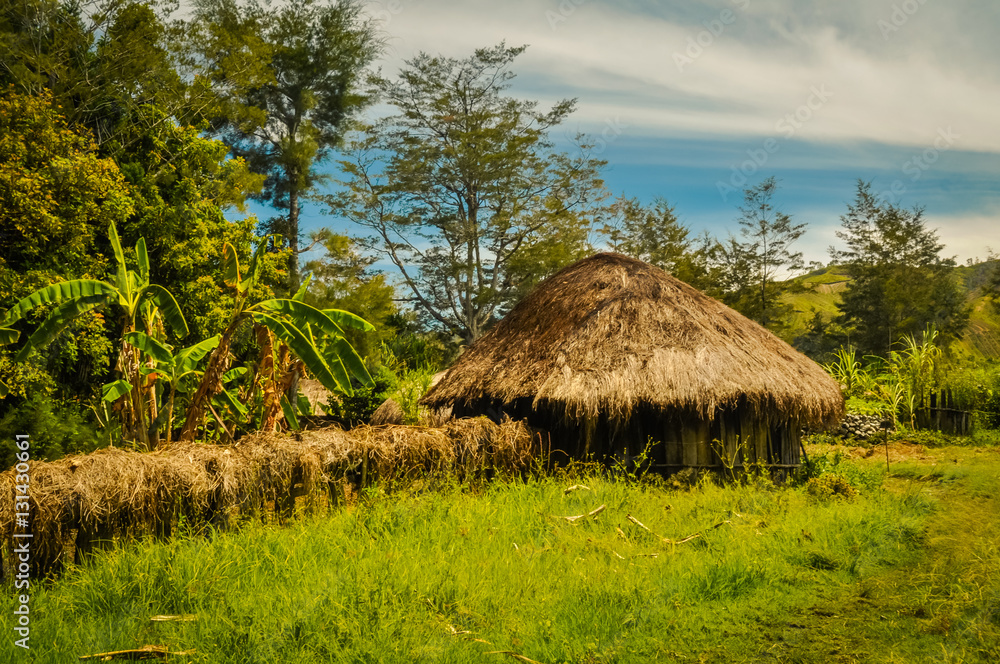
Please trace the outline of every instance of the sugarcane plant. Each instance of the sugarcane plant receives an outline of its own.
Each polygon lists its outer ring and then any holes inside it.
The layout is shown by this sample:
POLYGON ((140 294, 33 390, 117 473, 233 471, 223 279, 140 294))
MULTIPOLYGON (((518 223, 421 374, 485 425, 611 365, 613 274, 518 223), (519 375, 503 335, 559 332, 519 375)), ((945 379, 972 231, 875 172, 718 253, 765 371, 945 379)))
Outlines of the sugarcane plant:
POLYGON ((108 230, 116 265, 114 281, 87 279, 70 280, 43 287, 21 300, 8 310, 0 323, 4 340, 16 340, 16 334, 11 338, 12 326, 38 306, 55 305, 48 316, 33 332, 15 357, 15 361, 24 361, 31 352, 48 345, 73 322, 86 314, 116 305, 123 313, 122 340, 114 371, 120 378, 104 387, 105 398, 111 395, 119 402, 122 415, 123 435, 148 448, 149 442, 149 424, 157 418, 155 384, 149 382, 141 369, 141 352, 125 338, 141 323, 150 336, 166 322, 180 338, 188 335, 188 326, 174 296, 162 286, 150 283, 150 265, 144 237, 136 242, 137 271, 128 269, 116 226, 112 221, 108 230))
POLYGON ((208 412, 220 421, 212 406, 213 399, 225 392, 225 378, 229 369, 231 342, 236 331, 248 321, 254 324, 262 350, 262 355, 254 385, 263 391, 264 411, 261 425, 265 430, 274 426, 279 413, 294 415, 294 410, 281 395, 290 383, 289 372, 309 371, 329 392, 353 395, 352 379, 367 386, 373 383, 364 362, 346 338, 343 327, 367 330, 375 329, 369 322, 349 312, 332 309, 320 310, 303 302, 308 280, 292 298, 274 298, 252 303, 250 295, 260 277, 262 252, 267 242, 265 237, 254 251, 246 269, 241 266, 235 248, 227 242, 223 246, 224 283, 235 291, 235 301, 229 321, 210 357, 199 384, 189 402, 179 441, 193 441, 208 412), (273 364, 277 354, 278 366, 273 364))

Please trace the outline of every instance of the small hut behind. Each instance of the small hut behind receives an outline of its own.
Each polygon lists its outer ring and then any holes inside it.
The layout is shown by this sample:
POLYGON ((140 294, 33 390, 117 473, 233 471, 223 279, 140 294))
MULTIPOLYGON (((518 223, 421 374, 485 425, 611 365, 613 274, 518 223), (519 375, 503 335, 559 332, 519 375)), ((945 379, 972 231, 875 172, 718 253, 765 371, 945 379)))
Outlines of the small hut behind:
POLYGON ((496 419, 507 415, 549 432, 553 447, 575 458, 633 459, 653 442, 651 464, 667 472, 684 468, 763 463, 778 467, 794 467, 800 463, 800 428, 834 423, 842 416, 844 403, 838 384, 819 366, 761 326, 656 267, 623 255, 604 253, 577 262, 544 281, 464 353, 420 402, 433 409, 452 408, 456 417, 486 414, 496 419))

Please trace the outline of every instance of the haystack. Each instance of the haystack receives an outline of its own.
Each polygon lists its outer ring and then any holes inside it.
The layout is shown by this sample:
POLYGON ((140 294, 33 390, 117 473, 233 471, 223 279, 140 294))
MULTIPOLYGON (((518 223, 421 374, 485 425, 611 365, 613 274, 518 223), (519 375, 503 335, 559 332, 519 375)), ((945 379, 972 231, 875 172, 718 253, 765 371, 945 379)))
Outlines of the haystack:
POLYGON ((405 414, 401 406, 395 399, 387 399, 375 410, 370 419, 370 424, 376 426, 388 424, 392 424, 396 425, 403 424, 405 418, 405 414))
POLYGON ((659 269, 626 256, 603 253, 578 262, 544 281, 488 332, 468 348, 440 382, 420 402, 430 408, 453 408, 456 416, 486 414, 496 419, 507 415, 551 432, 554 445, 569 455, 634 458, 652 442, 653 464, 668 469, 761 461, 778 467, 798 465, 800 428, 831 423, 843 414, 843 399, 838 386, 823 369, 758 324, 659 269))
POLYGON ((310 430, 292 436, 260 432, 243 437, 233 445, 177 444, 147 453, 111 448, 49 462, 31 461, 27 511, 18 497, 16 467, 0 473, 0 584, 11 578, 15 563, 12 547, 15 530, 23 531, 16 509, 28 512, 30 521, 32 578, 43 578, 73 556, 79 560, 91 550, 111 545, 115 541, 143 535, 168 536, 182 519, 193 528, 208 523, 220 528, 228 527, 232 517, 259 515, 272 503, 279 521, 294 513, 295 498, 306 497, 308 508, 318 507, 325 488, 332 504, 346 481, 355 484, 355 491, 378 479, 384 487, 408 477, 441 471, 464 480, 525 471, 541 450, 541 441, 521 422, 506 422, 499 426, 485 418, 454 421, 441 428, 396 425, 360 426, 346 432, 337 427, 310 430))

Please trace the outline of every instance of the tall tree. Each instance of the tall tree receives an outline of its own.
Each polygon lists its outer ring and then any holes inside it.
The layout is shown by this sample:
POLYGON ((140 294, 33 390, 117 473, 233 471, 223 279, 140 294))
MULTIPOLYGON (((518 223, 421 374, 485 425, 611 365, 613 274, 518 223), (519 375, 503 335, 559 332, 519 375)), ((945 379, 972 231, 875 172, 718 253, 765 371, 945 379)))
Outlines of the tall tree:
POLYGON ((365 71, 382 48, 372 23, 364 19, 359 1, 291 0, 276 7, 256 0, 197 0, 189 32, 190 68, 210 81, 218 96, 218 102, 209 112, 214 127, 235 155, 245 158, 252 170, 266 176, 262 192, 256 197, 285 213, 264 223, 266 232, 282 234, 291 249, 288 288, 295 293, 300 283, 300 214, 303 201, 310 197, 324 177, 316 168, 340 142, 349 119, 371 101, 363 89, 365 71))
POLYGON ((422 54, 407 62, 397 81, 381 80, 379 86, 385 100, 397 113, 369 128, 342 164, 347 176, 346 193, 330 200, 334 210, 374 232, 372 245, 396 265, 415 304, 438 328, 472 341, 532 283, 589 251, 588 237, 598 202, 606 195, 597 171, 605 163, 592 157, 586 145, 573 155, 556 151, 547 133, 573 111, 574 101, 563 99, 546 112, 536 111, 537 103, 504 95, 514 75, 509 66, 525 47, 509 48, 502 43, 459 60, 422 54))
POLYGON ((851 340, 862 352, 887 356, 893 344, 905 335, 917 335, 929 325, 935 326, 943 340, 956 337, 967 325, 968 312, 953 270, 955 260, 942 257, 943 244, 939 243, 936 231, 925 226, 922 207, 906 210, 879 199, 871 190, 871 183, 858 180, 856 198, 841 219, 843 229, 836 234, 847 246, 842 250, 831 248, 832 257, 846 266, 852 278, 843 294, 838 322, 852 330, 851 340))
POLYGON ((638 199, 621 196, 610 207, 611 216, 600 232, 608 238, 609 247, 613 250, 639 259, 663 269, 683 281, 703 290, 710 287, 708 258, 713 243, 702 238, 700 243, 690 237, 690 229, 679 222, 674 209, 665 199, 658 198, 650 206, 644 206, 638 199))
POLYGON ((728 304, 767 328, 780 329, 784 327, 784 318, 790 307, 782 301, 783 296, 793 285, 786 279, 787 273, 803 269, 802 254, 791 250, 791 245, 805 233, 805 224, 795 224, 789 215, 777 209, 772 201, 778 186, 775 177, 769 177, 756 186, 745 189, 743 204, 739 207, 740 215, 738 219, 742 241, 732 237, 723 246, 720 254, 723 271, 729 273, 729 286, 723 299, 728 304))
POLYGON ((130 0, 93 0, 86 2, 51 0, 21 0, 0 5, 0 86, 12 85, 20 93, 35 94, 48 90, 53 103, 71 124, 86 126, 105 156, 116 156, 117 151, 131 146, 123 134, 128 133, 132 140, 174 116, 184 115, 187 87, 175 68, 175 63, 167 47, 170 37, 165 15, 156 11, 150 2, 130 0), (165 109, 166 113, 159 116, 136 113, 149 104, 165 109))

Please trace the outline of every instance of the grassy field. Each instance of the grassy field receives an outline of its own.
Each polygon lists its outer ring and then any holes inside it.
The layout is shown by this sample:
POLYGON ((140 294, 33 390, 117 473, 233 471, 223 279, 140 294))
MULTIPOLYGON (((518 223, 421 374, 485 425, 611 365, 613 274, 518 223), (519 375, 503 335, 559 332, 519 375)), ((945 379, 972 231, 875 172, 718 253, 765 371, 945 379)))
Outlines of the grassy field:
POLYGON ((811 484, 780 488, 752 481, 723 488, 705 480, 690 487, 589 477, 543 479, 422 491, 419 486, 388 496, 372 489, 348 509, 285 527, 255 525, 212 538, 191 535, 165 543, 138 543, 109 552, 31 595, 31 656, 11 645, 13 601, 8 591, 2 598, 0 661, 69 662, 82 655, 158 644, 196 653, 170 661, 226 663, 399 662, 1000 662, 1000 451, 997 447, 920 447, 896 443, 891 451, 891 472, 887 475, 884 449, 850 450, 813 446, 809 452, 823 474, 811 484), (159 614, 191 614, 189 622, 150 622, 159 614))

